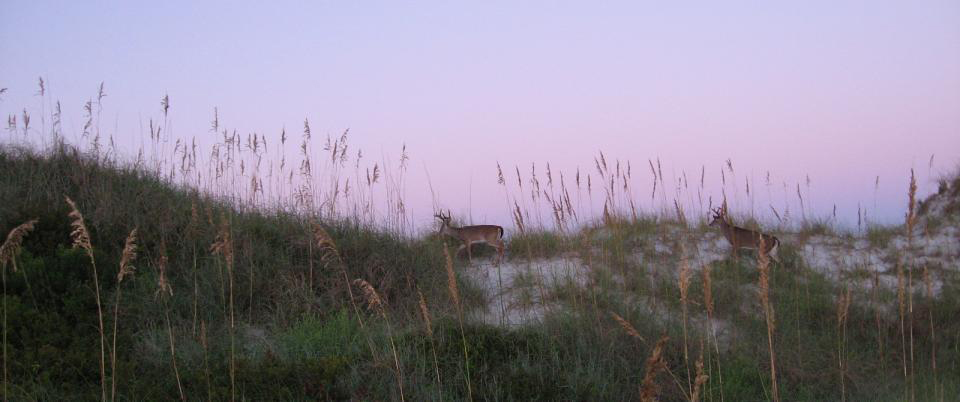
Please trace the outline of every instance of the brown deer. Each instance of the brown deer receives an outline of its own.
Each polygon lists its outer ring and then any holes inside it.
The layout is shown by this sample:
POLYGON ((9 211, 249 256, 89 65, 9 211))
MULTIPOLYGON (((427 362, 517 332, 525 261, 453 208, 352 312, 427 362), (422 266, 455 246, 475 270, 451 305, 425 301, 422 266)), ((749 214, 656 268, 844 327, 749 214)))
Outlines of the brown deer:
POLYGON ((726 208, 717 208, 713 210, 713 217, 708 226, 718 226, 726 239, 730 243, 732 256, 736 259, 736 253, 738 249, 743 248, 760 250, 761 243, 763 247, 763 253, 770 257, 773 261, 780 262, 776 257, 780 242, 777 237, 757 231, 743 228, 732 225, 728 220, 726 212, 726 208))
POLYGON ((497 249, 498 255, 496 262, 498 267, 504 254, 505 245, 502 239, 505 230, 500 226, 496 225, 478 225, 458 227, 454 227, 450 225, 451 216, 448 210, 446 217, 442 213, 434 216, 441 220, 442 224, 439 233, 448 235, 459 240, 462 244, 457 250, 455 255, 466 248, 470 262, 472 263, 472 254, 470 246, 475 243, 484 243, 497 249))

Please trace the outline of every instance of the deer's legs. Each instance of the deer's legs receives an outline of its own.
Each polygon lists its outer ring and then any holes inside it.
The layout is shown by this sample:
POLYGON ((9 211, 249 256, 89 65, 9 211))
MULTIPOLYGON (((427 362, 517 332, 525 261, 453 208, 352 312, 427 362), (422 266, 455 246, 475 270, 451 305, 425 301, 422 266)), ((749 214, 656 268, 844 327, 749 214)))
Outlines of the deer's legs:
POLYGON ((468 257, 469 262, 472 263, 472 254, 471 247, 469 242, 465 242, 463 247, 465 247, 467 251, 468 257))
POLYGON ((498 267, 499 266, 503 257, 504 253, 505 246, 502 240, 495 245, 493 246, 497 249, 498 255, 496 263, 498 267))

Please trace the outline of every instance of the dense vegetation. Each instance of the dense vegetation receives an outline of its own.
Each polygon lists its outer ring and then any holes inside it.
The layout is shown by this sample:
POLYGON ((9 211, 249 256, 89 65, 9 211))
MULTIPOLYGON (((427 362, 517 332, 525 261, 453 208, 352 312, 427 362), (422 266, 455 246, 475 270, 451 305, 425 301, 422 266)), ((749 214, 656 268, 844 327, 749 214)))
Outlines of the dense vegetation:
MULTIPOLYGON (((444 257, 444 240, 434 235, 408 237, 349 219, 327 219, 282 208, 254 207, 177 185, 146 169, 101 159, 61 144, 42 152, 7 146, 0 151, 0 224, 4 235, 25 222, 37 220, 4 268, 5 400, 117 399, 122 400, 207 399, 295 400, 312 399, 522 399, 631 400, 658 394, 661 400, 773 400, 771 365, 775 365, 779 396, 786 400, 851 400, 950 399, 960 391, 960 284, 954 268, 941 273, 942 288, 936 297, 918 286, 912 289, 910 314, 899 311, 897 289, 849 287, 808 268, 796 250, 786 245, 780 255, 782 263, 760 270, 752 255, 692 268, 684 258, 639 262, 627 255, 645 247, 639 236, 709 230, 665 216, 610 217, 578 231, 520 233, 510 241, 508 259, 515 262, 567 253, 589 262, 587 286, 568 283, 541 290, 550 302, 541 320, 518 327, 492 325, 470 318, 492 298, 464 276, 466 270, 487 269, 444 257), (135 228, 135 271, 118 282, 125 241, 135 228), (78 218, 65 198, 72 199, 90 237, 88 250, 73 236, 78 218), (653 274, 652 264, 680 271, 679 277, 653 274), (768 294, 773 320, 768 320, 758 292, 768 294), (718 340, 713 325, 724 325, 731 334, 718 340)), ((940 194, 957 194, 960 182, 945 181, 940 194)), ((923 267, 907 266, 919 284, 923 267)))

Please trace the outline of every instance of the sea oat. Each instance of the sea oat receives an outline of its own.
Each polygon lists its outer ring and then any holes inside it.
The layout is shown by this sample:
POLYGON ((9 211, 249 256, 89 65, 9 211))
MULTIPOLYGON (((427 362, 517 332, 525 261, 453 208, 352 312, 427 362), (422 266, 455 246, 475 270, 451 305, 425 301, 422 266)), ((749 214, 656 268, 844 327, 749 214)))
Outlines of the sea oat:
POLYGON ((658 373, 667 369, 666 363, 663 357, 663 349, 670 337, 662 336, 657 342, 651 354, 645 362, 645 372, 640 390, 640 399, 645 402, 649 401, 651 402, 656 401, 660 391, 660 387, 655 380, 658 373))
POLYGON ((699 357, 695 365, 696 367, 696 377, 694 382, 693 391, 689 399, 691 402, 695 402, 700 400, 700 394, 703 386, 709 378, 704 372, 704 365, 702 347, 701 352, 699 357))
MULTIPOLYGON (((692 385, 690 382, 690 374, 687 331, 687 310, 688 292, 690 277, 689 263, 686 254, 686 248, 683 243, 680 243, 681 254, 680 261, 680 270, 678 280, 678 285, 680 292, 680 298, 682 310, 684 347, 684 357, 685 367, 687 371, 688 387, 689 392, 692 393, 692 385)), ((678 207, 678 215, 682 216, 678 207)))
POLYGON ((612 317, 616 320, 623 329, 631 336, 644 342, 646 342, 645 338, 641 336, 637 330, 625 319, 616 313, 611 312, 612 317))
POLYGON ((333 258, 340 262, 342 262, 337 246, 332 238, 320 224, 314 224, 314 239, 316 243, 325 254, 321 259, 325 260, 329 258, 333 258))
POLYGON ((425 299, 423 295, 418 288, 417 291, 419 298, 419 305, 421 314, 424 321, 426 331, 431 338, 433 337, 432 323, 428 308, 426 304, 425 299))
POLYGON ((132 275, 135 268, 131 264, 136 257, 136 240, 137 230, 135 227, 126 238, 120 262, 120 267, 117 278, 119 284, 127 276, 132 275))
POLYGON ((769 299, 769 258, 765 250, 764 239, 761 235, 759 246, 758 255, 758 268, 760 272, 759 287, 759 293, 766 321, 768 342, 768 349, 770 360, 770 371, 772 386, 772 396, 775 401, 780 401, 776 372, 775 356, 773 342, 773 334, 775 330, 775 326, 774 311, 769 299))
POLYGON ((844 365, 845 346, 846 324, 848 316, 848 312, 851 300, 850 288, 848 284, 844 293, 839 296, 837 303, 837 319, 838 341, 838 364, 841 380, 841 399, 845 401, 846 399, 845 385, 846 369, 844 365))
POLYGON ((99 288, 99 276, 97 272, 94 255, 89 233, 82 214, 80 213, 72 199, 65 197, 66 201, 71 208, 70 217, 75 218, 71 224, 73 228, 71 235, 73 241, 74 247, 79 247, 85 250, 91 262, 95 294, 98 316, 98 327, 101 347, 100 360, 100 367, 102 400, 106 400, 105 349, 106 351, 102 307, 99 288))
POLYGON ((134 268, 131 264, 136 257, 136 236, 137 230, 135 227, 126 238, 117 277, 117 288, 115 292, 113 331, 111 361, 111 400, 115 400, 117 381, 116 365, 117 351, 116 341, 117 337, 117 331, 119 322, 118 317, 121 291, 120 284, 125 277, 133 274, 134 268))
POLYGON ((172 287, 166 277, 166 267, 168 259, 165 255, 161 255, 157 260, 158 277, 157 282, 157 289, 155 293, 155 296, 161 297, 173 295, 172 287))
POLYGON ((461 308, 460 299, 456 278, 453 266, 453 261, 446 244, 444 244, 445 265, 447 274, 448 287, 451 297, 459 310, 461 308))
POLYGON ((374 309, 383 314, 383 300, 376 291, 368 282, 362 279, 357 279, 352 282, 361 289, 363 296, 367 303, 368 309, 374 309))
POLYGON ((4 400, 8 398, 7 387, 8 380, 7 359, 7 310, 5 270, 8 262, 12 262, 14 273, 17 270, 16 257, 19 254, 24 236, 33 229, 38 220, 34 219, 18 226, 10 231, 6 239, 0 248, 0 269, 4 270, 3 275, 3 287, 4 291, 3 308, 3 335, 2 356, 3 360, 2 365, 3 395, 4 400))
POLYGON ((908 266, 907 291, 908 289, 907 299, 909 320, 910 374, 910 401, 915 400, 915 372, 914 347, 913 288, 913 275, 912 256, 914 252, 913 247, 913 233, 916 220, 916 192, 917 190, 916 177, 913 169, 911 169, 910 181, 908 191, 908 212, 906 217, 907 241, 907 250, 908 258, 911 258, 908 266))
POLYGON ((74 219, 71 224, 73 229, 70 235, 73 240, 73 248, 83 248, 91 259, 93 257, 93 248, 91 242, 89 233, 83 216, 78 209, 74 201, 68 197, 65 197, 66 201, 72 209, 68 216, 74 219))
POLYGON ((16 227, 8 233, 6 240, 0 248, 0 268, 5 268, 7 263, 13 262, 13 271, 16 272, 17 267, 14 259, 20 252, 23 239, 29 232, 33 230, 38 221, 37 219, 33 219, 16 227))
POLYGON ((213 255, 222 255, 227 262, 228 266, 232 266, 234 261, 234 257, 232 244, 231 233, 229 226, 229 222, 223 217, 221 227, 214 242, 211 246, 210 250, 213 255))
POLYGON ((712 294, 712 290, 711 265, 704 265, 702 269, 703 282, 703 286, 704 300, 708 316, 712 320, 714 311, 714 302, 712 294))

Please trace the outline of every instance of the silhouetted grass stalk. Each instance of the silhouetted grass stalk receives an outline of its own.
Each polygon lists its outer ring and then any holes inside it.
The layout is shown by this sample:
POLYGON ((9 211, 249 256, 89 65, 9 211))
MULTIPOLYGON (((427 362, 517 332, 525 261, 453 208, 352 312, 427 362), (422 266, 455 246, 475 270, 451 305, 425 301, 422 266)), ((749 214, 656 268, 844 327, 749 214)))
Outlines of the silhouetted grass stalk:
POLYGON ((99 280, 90 236, 83 216, 77 208, 75 202, 66 196, 66 201, 71 209, 69 217, 74 218, 70 225, 74 228, 71 233, 74 248, 80 248, 84 250, 91 262, 98 316, 98 326, 101 350, 100 357, 101 391, 102 393, 101 400, 106 400, 105 350, 106 349, 102 309, 100 294, 99 280))
POLYGON ((912 264, 913 246, 913 231, 916 220, 916 210, 915 212, 917 186, 915 174, 912 168, 911 173, 908 194, 908 212, 906 218, 907 242, 908 268, 908 303, 910 342, 910 400, 915 401, 915 374, 914 343, 913 290, 913 268, 912 264))
MULTIPOLYGON (((714 315, 714 302, 712 288, 711 265, 704 265, 702 269, 704 302, 707 314, 707 322, 709 332, 713 340, 714 350, 716 354, 718 380, 720 388, 720 396, 722 402, 723 400, 723 387, 721 361, 719 347, 715 327, 713 323, 714 315)), ((709 343, 708 350, 709 352, 709 343)))
POLYGON ((136 256, 136 240, 137 230, 135 227, 126 238, 119 266, 115 296, 113 324, 113 329, 111 361, 111 400, 116 400, 116 388, 117 384, 116 371, 117 346, 116 346, 118 322, 118 313, 121 296, 121 284, 124 278, 128 276, 132 276, 135 268, 131 265, 136 256))
POLYGON ((395 363, 397 382, 401 401, 405 400, 403 389, 403 372, 400 364, 391 324, 386 312, 385 303, 373 286, 363 279, 357 279, 353 282, 361 289, 368 306, 368 309, 372 309, 378 312, 383 318, 387 325, 387 333, 395 363))
POLYGON ((470 370, 469 353, 463 325, 463 315, 461 301, 453 267, 453 261, 446 243, 444 243, 444 247, 445 265, 447 274, 448 288, 451 297, 454 302, 457 311, 457 315, 461 336, 463 348, 467 390, 468 394, 468 400, 473 400, 472 395, 472 388, 470 374, 470 370))
POLYGON ((236 400, 236 368, 235 345, 235 326, 234 303, 234 284, 233 279, 234 257, 234 250, 229 222, 224 215, 221 219, 221 227, 217 237, 211 248, 211 252, 216 255, 220 255, 224 258, 227 268, 227 279, 229 283, 229 325, 230 347, 229 374, 231 385, 231 400, 236 400))
POLYGON ((169 345, 171 357, 171 361, 175 377, 179 394, 181 400, 186 400, 180 378, 179 371, 176 360, 175 344, 175 340, 170 318, 169 309, 169 297, 173 296, 172 288, 166 277, 166 272, 167 258, 165 254, 161 254, 157 262, 158 276, 158 288, 155 294, 160 298, 164 313, 164 319, 168 334, 169 345))
POLYGON ((680 272, 678 278, 678 285, 680 292, 680 298, 682 311, 684 346, 684 360, 687 373, 687 385, 688 395, 693 393, 690 373, 687 332, 687 300, 690 275, 689 265, 687 260, 685 248, 681 242, 680 272))
POLYGON ((768 343, 768 348, 770 360, 770 372, 772 385, 773 401, 779 401, 780 399, 776 371, 776 362, 773 341, 773 337, 775 326, 774 311, 769 299, 769 258, 765 252, 764 239, 760 236, 758 252, 758 267, 760 274, 759 292, 766 322, 768 343))
POLYGON ((851 301, 850 287, 847 286, 844 293, 838 297, 837 306, 838 354, 838 364, 841 386, 841 400, 846 401, 846 387, 845 389, 846 367, 844 363, 846 347, 846 325, 848 316, 848 312, 851 301))
POLYGON ((348 297, 362 331, 365 335, 369 349, 374 360, 378 359, 372 340, 364 322, 358 306, 355 301, 345 264, 340 255, 335 243, 332 238, 320 224, 313 224, 314 236, 315 241, 321 254, 321 262, 332 259, 340 268, 348 294, 348 297))
POLYGON ((429 310, 424 297, 419 288, 417 290, 419 301, 419 306, 425 329, 429 337, 435 370, 439 396, 439 400, 443 400, 442 384, 439 367, 433 330, 429 310))
POLYGON ((657 342, 651 354, 645 362, 644 375, 641 385, 640 392, 640 400, 644 402, 657 402, 660 391, 660 387, 656 381, 656 377, 659 372, 667 370, 666 361, 663 356, 663 350, 670 337, 662 336, 657 342))
POLYGON ((6 239, 0 248, 0 275, 2 275, 3 296, 3 343, 2 347, 3 351, 3 400, 10 400, 8 393, 7 343, 7 303, 6 268, 9 263, 12 267, 13 271, 17 272, 17 266, 16 259, 21 250, 22 242, 27 233, 33 230, 38 220, 34 219, 20 225, 10 231, 6 239))

